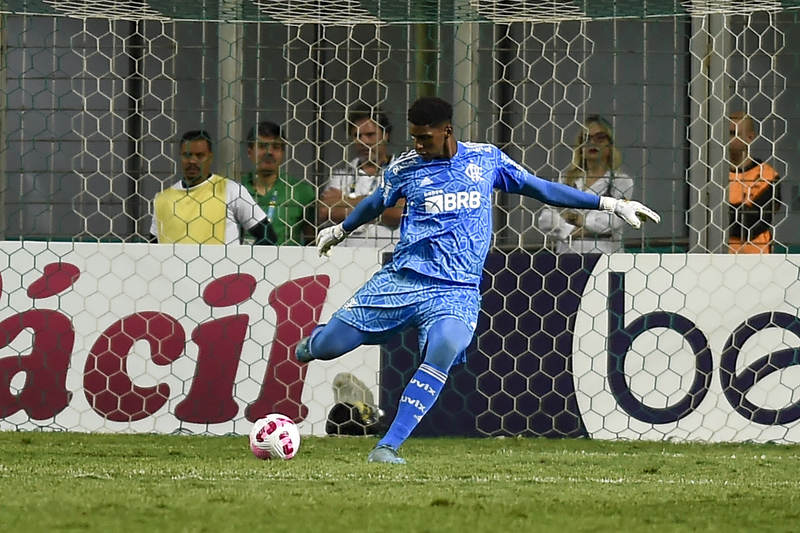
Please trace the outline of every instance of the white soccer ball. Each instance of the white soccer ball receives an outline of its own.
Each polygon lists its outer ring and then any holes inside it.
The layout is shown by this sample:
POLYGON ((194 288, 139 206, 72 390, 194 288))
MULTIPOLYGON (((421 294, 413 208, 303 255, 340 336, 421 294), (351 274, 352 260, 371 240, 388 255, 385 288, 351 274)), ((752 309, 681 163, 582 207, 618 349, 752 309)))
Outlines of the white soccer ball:
POLYGON ((300 443, 300 435, 297 425, 288 417, 279 413, 272 413, 255 421, 250 432, 249 439, 251 451, 258 459, 282 459, 287 460, 293 458, 297 453, 300 443))

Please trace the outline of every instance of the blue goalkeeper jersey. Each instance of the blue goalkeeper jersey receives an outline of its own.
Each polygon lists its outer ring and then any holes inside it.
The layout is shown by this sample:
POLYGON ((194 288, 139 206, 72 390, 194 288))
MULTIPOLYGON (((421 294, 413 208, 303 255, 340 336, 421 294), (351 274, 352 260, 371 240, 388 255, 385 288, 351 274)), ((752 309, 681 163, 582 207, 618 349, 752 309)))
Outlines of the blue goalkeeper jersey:
POLYGON ((459 142, 457 153, 451 158, 425 161, 412 150, 398 157, 384 173, 383 202, 385 207, 393 207, 399 198, 406 197, 405 213, 401 223, 401 238, 395 249, 391 269, 409 269, 427 276, 451 282, 478 286, 480 282, 483 265, 491 244, 493 188, 514 193, 520 192, 526 179, 541 179, 533 176, 492 144, 459 142))

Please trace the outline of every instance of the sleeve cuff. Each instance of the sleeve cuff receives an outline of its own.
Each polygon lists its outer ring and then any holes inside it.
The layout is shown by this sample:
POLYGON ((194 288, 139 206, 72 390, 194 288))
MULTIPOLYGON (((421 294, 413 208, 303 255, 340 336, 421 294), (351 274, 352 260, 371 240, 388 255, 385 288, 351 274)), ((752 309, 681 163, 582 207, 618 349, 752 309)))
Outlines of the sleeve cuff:
POLYGON ((599 203, 599 210, 613 213, 615 209, 616 204, 618 200, 612 197, 605 196, 601 196, 599 203))

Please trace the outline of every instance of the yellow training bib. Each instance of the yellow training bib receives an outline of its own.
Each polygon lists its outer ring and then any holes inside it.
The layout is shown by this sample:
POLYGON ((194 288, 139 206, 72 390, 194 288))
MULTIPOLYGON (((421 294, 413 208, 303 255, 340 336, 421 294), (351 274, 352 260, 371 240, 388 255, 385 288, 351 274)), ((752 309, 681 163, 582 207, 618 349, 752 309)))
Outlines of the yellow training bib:
POLYGON ((189 189, 170 188, 156 195, 154 202, 155 216, 157 221, 158 243, 221 244, 225 244, 227 217, 227 202, 226 179, 217 175, 214 175, 199 185, 189 189))

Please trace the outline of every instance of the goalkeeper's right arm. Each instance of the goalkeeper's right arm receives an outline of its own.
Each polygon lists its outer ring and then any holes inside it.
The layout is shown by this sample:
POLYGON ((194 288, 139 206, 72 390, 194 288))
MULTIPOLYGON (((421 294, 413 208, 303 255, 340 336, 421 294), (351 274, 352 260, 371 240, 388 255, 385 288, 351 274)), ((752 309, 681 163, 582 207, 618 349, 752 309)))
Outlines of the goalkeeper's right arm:
POLYGON ((324 229, 320 231, 317 237, 317 247, 321 256, 324 255, 329 256, 332 247, 340 243, 353 231, 362 225, 380 216, 386 207, 383 202, 383 193, 382 188, 378 188, 358 204, 342 223, 324 229))

